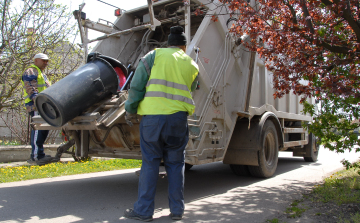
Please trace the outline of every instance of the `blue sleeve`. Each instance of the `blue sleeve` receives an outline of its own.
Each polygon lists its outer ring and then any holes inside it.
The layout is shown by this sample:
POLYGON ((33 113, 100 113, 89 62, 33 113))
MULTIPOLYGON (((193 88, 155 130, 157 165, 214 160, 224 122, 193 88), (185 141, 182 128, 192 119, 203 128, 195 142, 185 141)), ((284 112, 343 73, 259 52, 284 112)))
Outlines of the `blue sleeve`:
POLYGON ((38 94, 38 81, 37 83, 38 71, 34 68, 30 68, 26 69, 22 76, 22 82, 23 80, 25 90, 29 96, 30 100, 33 100, 38 94))
MULTIPOLYGON (((141 61, 140 61, 135 71, 135 73, 130 85, 129 94, 127 101, 125 103, 125 110, 130 113, 133 114, 137 113, 137 109, 140 102, 144 97, 146 92, 146 85, 148 81, 150 74, 148 74, 147 70, 143 62, 141 61)), ((148 65, 150 70, 151 70, 154 63, 155 57, 155 51, 152 51, 147 54, 144 57, 148 65)))

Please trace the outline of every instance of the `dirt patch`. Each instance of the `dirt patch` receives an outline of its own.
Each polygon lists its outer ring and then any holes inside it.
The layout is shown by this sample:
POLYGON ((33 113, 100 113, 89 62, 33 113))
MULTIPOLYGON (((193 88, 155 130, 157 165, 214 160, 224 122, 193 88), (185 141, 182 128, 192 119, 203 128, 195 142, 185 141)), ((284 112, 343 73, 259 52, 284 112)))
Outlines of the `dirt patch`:
POLYGON ((360 203, 355 203, 343 204, 339 205, 331 201, 326 203, 313 201, 316 199, 312 193, 305 193, 300 200, 296 200, 291 203, 287 209, 283 213, 276 216, 272 219, 270 219, 266 222, 277 223, 300 223, 313 223, 324 222, 328 223, 351 222, 360 222, 359 217, 352 217, 360 214, 360 203), (299 213, 299 215, 296 214, 299 213))

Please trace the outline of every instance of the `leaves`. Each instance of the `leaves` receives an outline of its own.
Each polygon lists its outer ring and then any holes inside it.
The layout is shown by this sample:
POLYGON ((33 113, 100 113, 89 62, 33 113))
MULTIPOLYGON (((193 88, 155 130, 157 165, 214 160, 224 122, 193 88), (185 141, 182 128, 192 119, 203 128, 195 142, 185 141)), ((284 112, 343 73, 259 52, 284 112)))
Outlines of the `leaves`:
POLYGON ((353 133, 355 129, 359 128, 359 123, 352 123, 355 119, 359 120, 360 87, 360 9, 357 0, 342 1, 312 0, 308 1, 302 0, 279 1, 273 0, 258 0, 258 5, 251 5, 244 0, 226 1, 233 13, 230 17, 238 19, 229 31, 240 37, 246 33, 253 40, 243 43, 248 49, 256 51, 263 58, 268 69, 273 71, 273 80, 275 91, 274 97, 281 97, 290 92, 301 95, 305 107, 303 112, 313 115, 315 121, 309 124, 309 130, 322 139, 326 147, 338 151, 350 149, 359 144, 359 140, 353 133), (307 103, 306 99, 311 97, 317 99, 321 105, 314 106, 307 103), (264 42, 256 42, 260 37, 264 42))
POLYGON ((218 21, 218 16, 216 15, 212 15, 212 16, 211 20, 215 22, 218 21))
POLYGON ((197 8, 194 12, 195 15, 198 16, 204 14, 204 10, 203 12, 200 8, 197 8))
POLYGON ((49 65, 44 72, 52 82, 59 80, 79 66, 82 60, 81 50, 68 40, 74 41, 76 32, 74 32, 75 22, 71 22, 73 18, 72 14, 66 12, 66 7, 54 3, 54 0, 25 0, 13 5, 13 0, 4 0, 0 6, 1 10, 0 60, 0 110, 2 117, 16 117, 17 122, 8 118, 4 120, 6 125, 11 129, 12 133, 18 137, 20 141, 26 141, 27 135, 27 115, 24 108, 22 95, 23 89, 21 82, 21 76, 24 70, 33 62, 32 59, 34 55, 41 52, 48 54, 50 60, 49 65))
POLYGON ((12 0, 7 0, 0 6, 5 10, 1 14, 1 20, 0 53, 0 111, 4 108, 18 106, 22 101, 21 94, 17 93, 22 91, 20 77, 23 71, 32 63, 32 59, 35 54, 41 52, 48 54, 51 59, 49 66, 44 73, 57 79, 64 77, 58 73, 64 74, 67 73, 79 65, 79 50, 69 42, 69 38, 74 39, 76 33, 73 31, 76 24, 69 21, 73 16, 65 11, 66 7, 54 3, 54 0, 44 0, 40 1, 26 0, 18 4, 12 4, 12 0), (66 71, 62 68, 66 64, 66 71), (70 57, 72 60, 65 60, 70 57))

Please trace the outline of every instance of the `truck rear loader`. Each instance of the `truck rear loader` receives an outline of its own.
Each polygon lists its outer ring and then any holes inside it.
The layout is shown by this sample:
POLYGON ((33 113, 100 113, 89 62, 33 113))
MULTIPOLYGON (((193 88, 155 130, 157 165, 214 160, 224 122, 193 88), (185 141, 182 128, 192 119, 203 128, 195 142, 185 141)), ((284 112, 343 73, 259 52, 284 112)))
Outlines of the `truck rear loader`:
MULTIPOLYGON (((72 140, 58 149, 60 155, 75 144, 74 157, 103 157, 133 159, 141 159, 139 122, 135 122, 132 127, 126 124, 124 104, 128 96, 129 84, 141 57, 154 48, 166 47, 170 26, 183 25, 188 41, 186 53, 198 62, 199 68, 198 87, 192 94, 196 106, 195 113, 188 117, 189 139, 185 154, 186 169, 190 169, 193 165, 197 165, 221 161, 225 164, 229 164, 234 173, 238 175, 250 175, 258 177, 272 177, 277 167, 279 151, 290 151, 295 156, 303 157, 308 162, 316 162, 319 147, 313 134, 309 134, 301 125, 312 121, 311 117, 303 114, 299 96, 290 93, 279 99, 273 97, 272 72, 266 69, 263 60, 254 52, 249 51, 243 43, 250 40, 248 36, 238 37, 229 33, 228 29, 232 24, 232 20, 228 12, 217 1, 197 0, 186 1, 178 0, 166 0, 154 2, 148 0, 148 5, 127 11, 117 10, 119 16, 114 24, 94 22, 86 18, 86 14, 82 11, 83 5, 74 14, 78 21, 84 48, 91 42, 99 41, 87 59, 87 64, 68 76, 68 82, 70 87, 56 87, 57 83, 39 94, 35 103, 41 115, 33 118, 33 127, 40 130, 60 129, 72 140), (117 67, 122 69, 127 82, 120 88, 113 76, 117 67), (88 40, 87 29, 91 29, 104 33, 98 39, 88 40), (56 90, 56 95, 62 95, 57 99, 52 98, 50 93, 56 90), (61 88, 65 91, 74 91, 73 94, 65 94, 61 88)), ((255 8, 255 0, 249 1, 255 8)))

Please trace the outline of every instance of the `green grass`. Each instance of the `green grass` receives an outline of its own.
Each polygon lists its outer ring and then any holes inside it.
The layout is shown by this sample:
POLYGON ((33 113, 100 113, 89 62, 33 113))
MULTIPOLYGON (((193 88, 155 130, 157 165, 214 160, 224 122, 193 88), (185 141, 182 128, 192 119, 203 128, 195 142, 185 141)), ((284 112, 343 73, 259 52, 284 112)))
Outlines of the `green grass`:
POLYGON ((360 177, 356 170, 351 169, 349 170, 343 170, 336 173, 325 179, 324 184, 315 186, 313 193, 313 197, 314 201, 319 202, 334 202, 339 205, 346 203, 358 203, 360 200, 360 177))
POLYGON ((137 168, 141 167, 141 160, 117 159, 112 159, 110 160, 88 160, 76 162, 72 162, 64 163, 61 162, 53 163, 41 166, 30 166, 10 167, 0 168, 0 183, 28 180, 32 179, 47 178, 69 175, 88 173, 106 171, 124 169, 137 168))
POLYGON ((12 141, 0 140, 0 146, 11 146, 20 145, 22 144, 18 141, 12 141))
MULTIPOLYGON (((336 173, 325 179, 323 184, 315 186, 309 198, 314 202, 333 203, 339 205, 352 203, 357 204, 360 202, 360 176, 357 169, 352 168, 348 170, 342 170, 336 173)), ((345 214, 340 214, 338 222, 341 223, 360 222, 360 212, 354 212, 356 213, 345 216, 345 214)), ((323 214, 318 212, 314 215, 319 216, 323 214)))
MULTIPOLYGON (((323 202, 324 204, 319 206, 318 212, 314 213, 313 215, 319 218, 329 215, 328 211, 336 205, 347 204, 351 203, 358 204, 360 203, 360 176, 357 169, 353 168, 348 170, 345 169, 336 173, 325 179, 323 184, 316 185, 311 192, 311 193, 303 195, 302 199, 294 200, 290 205, 285 211, 286 218, 299 218, 305 212, 312 208, 304 204, 311 202, 315 203, 318 202, 323 202), (306 200, 306 203, 303 201, 306 200)), ((341 211, 337 222, 342 223, 360 223, 360 211, 355 211, 352 213, 342 213, 341 211)), ((265 222, 273 223, 277 223, 281 221, 277 218, 269 219, 265 222)))
POLYGON ((338 222, 341 223, 356 223, 360 222, 360 213, 354 213, 356 214, 352 214, 348 217, 351 217, 347 219, 340 218, 338 222))
POLYGON ((302 213, 306 211, 306 209, 304 208, 300 208, 298 207, 299 203, 300 203, 304 200, 297 200, 293 201, 289 208, 286 209, 286 213, 287 213, 289 218, 293 218, 300 217, 302 213))

